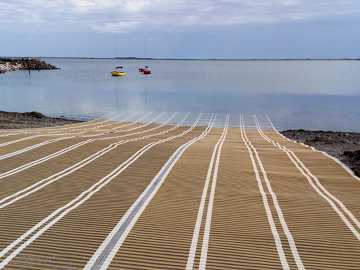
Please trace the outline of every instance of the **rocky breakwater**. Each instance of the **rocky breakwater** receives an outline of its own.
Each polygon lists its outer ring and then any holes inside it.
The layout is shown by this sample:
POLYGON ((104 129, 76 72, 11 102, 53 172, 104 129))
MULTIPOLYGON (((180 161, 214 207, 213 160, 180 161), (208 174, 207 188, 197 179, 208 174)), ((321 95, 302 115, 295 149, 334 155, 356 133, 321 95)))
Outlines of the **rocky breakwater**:
POLYGON ((21 64, 17 63, 3 62, 0 61, 0 74, 3 73, 7 72, 8 71, 12 71, 19 70, 21 68, 21 64))
POLYGON ((47 70, 60 69, 56 67, 43 61, 42 62, 40 58, 35 58, 31 59, 27 58, 4 58, 0 59, 0 73, 4 73, 8 71, 23 70, 47 70))

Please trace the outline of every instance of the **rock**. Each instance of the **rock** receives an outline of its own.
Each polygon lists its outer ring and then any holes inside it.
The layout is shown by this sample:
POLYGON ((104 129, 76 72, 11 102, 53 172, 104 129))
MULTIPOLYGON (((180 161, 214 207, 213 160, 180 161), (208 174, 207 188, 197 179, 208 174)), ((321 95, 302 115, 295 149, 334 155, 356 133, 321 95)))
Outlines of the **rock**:
POLYGON ((360 161, 360 150, 355 150, 357 151, 345 151, 343 155, 346 157, 350 158, 357 161, 360 161))
POLYGON ((40 58, 33 59, 23 58, 16 59, 2 58, 2 62, 0 62, 0 73, 4 73, 7 71, 20 70, 18 69, 25 70, 47 70, 60 69, 56 67, 43 61, 42 62, 40 58))
POLYGON ((2 62, 2 64, 0 64, 0 73, 4 73, 8 71, 11 71, 18 70, 22 67, 20 63, 6 62, 2 62))
POLYGON ((55 126, 78 123, 83 121, 69 119, 65 118, 56 118, 48 117, 36 111, 23 113, 10 112, 2 111, 0 109, 0 129, 28 128, 33 128, 49 126, 55 126))
POLYGON ((334 157, 338 158, 342 162, 348 166, 355 174, 360 177, 360 133, 350 132, 317 131, 303 130, 288 130, 286 131, 282 131, 281 134, 290 139, 294 140, 298 142, 302 142, 307 145, 314 147, 318 150, 323 151, 334 157))
POLYGON ((32 112, 24 113, 25 116, 28 116, 41 119, 41 118, 45 118, 46 117, 42 114, 38 112, 34 111, 32 112))

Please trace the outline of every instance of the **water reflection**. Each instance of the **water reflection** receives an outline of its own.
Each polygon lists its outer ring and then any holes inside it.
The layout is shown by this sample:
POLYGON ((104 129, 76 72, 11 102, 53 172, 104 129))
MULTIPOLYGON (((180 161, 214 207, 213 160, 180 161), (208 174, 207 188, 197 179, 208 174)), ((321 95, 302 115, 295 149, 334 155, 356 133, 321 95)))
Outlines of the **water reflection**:
POLYGON ((212 113, 237 115, 241 113, 250 117, 254 114, 260 115, 266 120, 267 114, 275 125, 280 130, 294 128, 354 131, 360 131, 359 119, 360 111, 360 83, 359 85, 360 61, 174 61, 156 60, 147 62, 153 72, 147 77, 138 72, 138 68, 145 64, 141 60, 116 60, 121 62, 116 64, 113 60, 91 59, 44 59, 48 62, 62 68, 61 70, 33 72, 29 75, 27 71, 9 72, 0 76, 0 109, 10 111, 38 111, 51 116, 65 116, 80 119, 93 119, 114 111, 156 111, 205 113, 210 116, 212 113), (110 76, 110 72, 118 64, 123 65, 126 76, 119 78, 110 76))

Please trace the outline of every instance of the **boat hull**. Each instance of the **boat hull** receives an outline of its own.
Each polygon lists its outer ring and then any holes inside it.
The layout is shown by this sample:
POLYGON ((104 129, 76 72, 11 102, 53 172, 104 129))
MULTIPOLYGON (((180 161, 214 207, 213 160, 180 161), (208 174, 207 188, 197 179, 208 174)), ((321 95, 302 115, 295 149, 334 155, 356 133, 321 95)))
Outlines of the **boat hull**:
POLYGON ((125 74, 125 72, 120 72, 115 71, 111 72, 111 75, 114 76, 124 76, 125 74))

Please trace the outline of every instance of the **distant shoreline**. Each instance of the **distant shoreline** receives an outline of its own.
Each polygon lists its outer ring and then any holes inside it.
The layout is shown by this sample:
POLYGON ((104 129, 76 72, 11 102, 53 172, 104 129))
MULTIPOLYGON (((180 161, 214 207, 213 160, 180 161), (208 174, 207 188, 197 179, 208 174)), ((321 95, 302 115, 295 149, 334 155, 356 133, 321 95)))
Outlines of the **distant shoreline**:
MULTIPOLYGON (((206 59, 184 58, 151 58, 129 57, 116 57, 116 59, 125 60, 179 60, 202 61, 360 61, 360 58, 338 58, 316 59, 312 58, 300 59, 249 59, 206 59)), ((59 57, 37 56, 0 56, 0 60, 2 58, 45 58, 68 59, 113 59, 115 58, 105 57, 59 57)))

